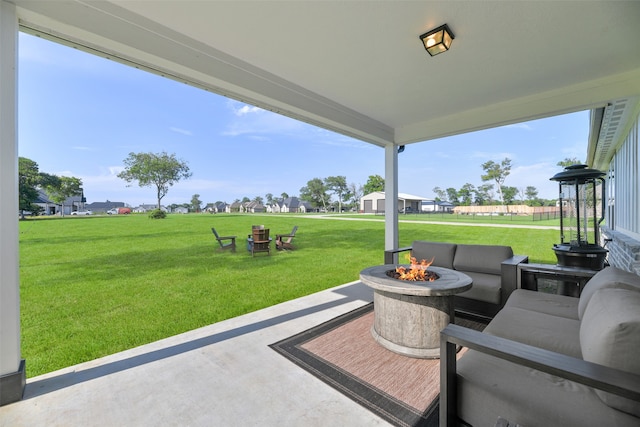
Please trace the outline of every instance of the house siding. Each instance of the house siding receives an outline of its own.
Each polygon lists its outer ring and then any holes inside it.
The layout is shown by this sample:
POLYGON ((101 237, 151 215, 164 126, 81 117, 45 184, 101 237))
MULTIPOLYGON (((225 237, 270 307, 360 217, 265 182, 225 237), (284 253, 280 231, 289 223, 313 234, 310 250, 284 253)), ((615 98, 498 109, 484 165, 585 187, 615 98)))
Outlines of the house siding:
POLYGON ((607 207, 605 217, 605 225, 601 227, 602 244, 609 252, 607 259, 610 265, 640 274, 640 175, 638 168, 640 161, 639 135, 640 123, 640 115, 636 114, 633 124, 621 145, 616 151, 609 164, 607 182, 607 207))

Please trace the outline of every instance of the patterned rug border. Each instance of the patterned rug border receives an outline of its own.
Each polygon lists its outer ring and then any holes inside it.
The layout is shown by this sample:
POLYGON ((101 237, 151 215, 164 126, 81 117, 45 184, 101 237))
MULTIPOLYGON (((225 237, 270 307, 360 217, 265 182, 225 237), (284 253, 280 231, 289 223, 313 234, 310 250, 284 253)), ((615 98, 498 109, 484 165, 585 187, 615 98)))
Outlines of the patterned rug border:
POLYGON ((438 421, 439 398, 434 399, 425 411, 421 412, 342 369, 302 348, 302 345, 373 310, 373 302, 363 306, 273 344, 268 346, 305 370, 387 421, 397 426, 408 427, 437 427, 438 421))

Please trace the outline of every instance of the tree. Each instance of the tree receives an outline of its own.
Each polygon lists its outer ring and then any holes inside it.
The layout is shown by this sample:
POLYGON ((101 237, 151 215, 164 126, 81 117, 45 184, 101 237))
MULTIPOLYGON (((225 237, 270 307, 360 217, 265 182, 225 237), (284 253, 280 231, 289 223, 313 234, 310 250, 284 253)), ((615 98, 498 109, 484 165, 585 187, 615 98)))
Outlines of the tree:
POLYGON ((332 176, 325 178, 324 183, 328 191, 330 191, 337 196, 338 206, 338 212, 342 212, 342 204, 344 199, 347 198, 349 191, 347 184, 346 177, 344 176, 332 176))
POLYGON ((467 206, 471 205, 475 191, 475 187, 470 183, 466 183, 466 184, 462 186, 460 190, 459 189, 458 194, 460 201, 460 205, 467 206))
POLYGON ((300 188, 300 198, 311 203, 315 206, 323 206, 326 212, 327 204, 330 200, 326 187, 323 180, 319 178, 315 178, 307 182, 307 186, 300 188))
POLYGON ((384 191, 385 183, 384 178, 378 175, 370 175, 368 179, 364 186, 363 191, 365 195, 375 192, 379 192, 384 191))
POLYGON ((446 189, 447 197, 448 201, 454 205, 458 205, 459 204, 458 193, 456 189, 451 187, 446 189))
POLYGON ((519 199, 520 203, 520 204, 524 204, 526 196, 526 190, 523 188, 521 187, 517 189, 517 195, 519 199))
POLYGON ((509 205, 513 204, 513 203, 516 198, 518 191, 519 190, 515 187, 504 186, 502 189, 502 193, 504 198, 505 205, 509 205))
POLYGON ((45 186, 45 191, 49 197, 53 202, 62 206, 61 212, 64 217, 64 201, 70 197, 82 194, 82 182, 79 178, 62 176, 61 178, 54 175, 50 175, 45 179, 49 182, 45 186))
POLYGON ((361 199, 363 195, 363 187, 362 185, 358 185, 354 183, 350 183, 352 184, 349 184, 349 192, 351 196, 352 206, 354 208, 359 209, 360 198, 361 199))
POLYGON ((274 197, 272 193, 267 193, 265 196, 266 200, 268 205, 272 205, 274 202, 274 197))
POLYGON ((200 195, 199 194, 195 194, 192 196, 191 203, 191 208, 196 212, 200 212, 202 203, 204 203, 199 199, 200 195))
POLYGON ((160 209, 162 199, 168 192, 169 188, 182 179, 188 179, 191 175, 189 168, 185 162, 176 158, 175 154, 170 155, 165 152, 159 153, 136 153, 130 152, 128 158, 124 159, 125 170, 116 176, 130 183, 137 180, 140 187, 155 187, 157 198, 157 209, 160 209))
POLYGON ((439 187, 435 187, 432 191, 436 194, 436 201, 443 201, 447 200, 447 196, 446 192, 439 187))
POLYGON ((284 192, 280 194, 282 195, 281 196, 282 200, 284 200, 288 198, 289 198, 289 197, 288 193, 284 192))
POLYGON ((38 211, 42 209, 33 203, 38 197, 38 188, 43 189, 54 203, 62 206, 62 214, 64 214, 64 201, 69 197, 82 194, 82 182, 79 178, 71 177, 60 177, 39 171, 38 164, 33 160, 23 157, 19 157, 19 166, 18 170, 19 186, 19 208, 21 212, 22 218, 24 218, 24 211, 38 211))
POLYGON ((261 205, 265 204, 264 203, 264 199, 260 196, 256 196, 253 200, 253 202, 259 203, 261 205))
POLYGON ((498 190, 502 206, 505 204, 505 200, 503 192, 503 185, 506 178, 510 173, 511 167, 511 159, 506 158, 499 164, 492 161, 485 162, 482 166, 486 173, 486 174, 481 176, 482 182, 490 181, 494 181, 498 190))
POLYGON ((490 203, 493 199, 493 184, 484 184, 477 187, 475 191, 475 203, 478 205, 485 205, 490 203))
POLYGON ((577 164, 582 164, 582 162, 576 158, 575 157, 573 158, 566 158, 563 160, 558 162, 557 165, 562 167, 565 168, 565 167, 577 164))
POLYGON ((41 182, 41 176, 38 165, 35 161, 23 157, 19 157, 18 173, 19 189, 19 208, 21 212, 21 218, 24 219, 24 211, 34 211, 36 206, 32 203, 38 198, 38 187, 41 182))
POLYGON ((527 202, 528 206, 532 206, 536 203, 539 203, 538 198, 538 190, 533 186, 527 186, 525 190, 525 195, 527 202))

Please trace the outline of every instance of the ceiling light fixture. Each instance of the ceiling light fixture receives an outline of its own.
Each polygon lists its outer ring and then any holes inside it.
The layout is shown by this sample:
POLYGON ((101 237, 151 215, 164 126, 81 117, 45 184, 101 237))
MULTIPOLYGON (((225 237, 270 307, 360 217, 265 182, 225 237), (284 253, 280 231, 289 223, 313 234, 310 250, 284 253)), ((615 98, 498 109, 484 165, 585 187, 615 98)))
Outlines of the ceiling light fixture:
POLYGON ((446 51, 450 48, 454 36, 447 24, 445 24, 420 36, 425 48, 430 55, 433 56, 446 51))

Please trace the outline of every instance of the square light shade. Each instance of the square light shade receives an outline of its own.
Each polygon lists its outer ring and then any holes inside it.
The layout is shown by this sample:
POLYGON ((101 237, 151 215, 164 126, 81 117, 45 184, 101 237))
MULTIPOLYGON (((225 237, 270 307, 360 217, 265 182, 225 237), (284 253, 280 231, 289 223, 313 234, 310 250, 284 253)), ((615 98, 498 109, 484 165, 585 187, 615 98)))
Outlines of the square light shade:
POLYGON ((420 36, 425 48, 430 55, 433 56, 446 51, 450 49, 454 35, 446 24, 443 25, 420 36))

